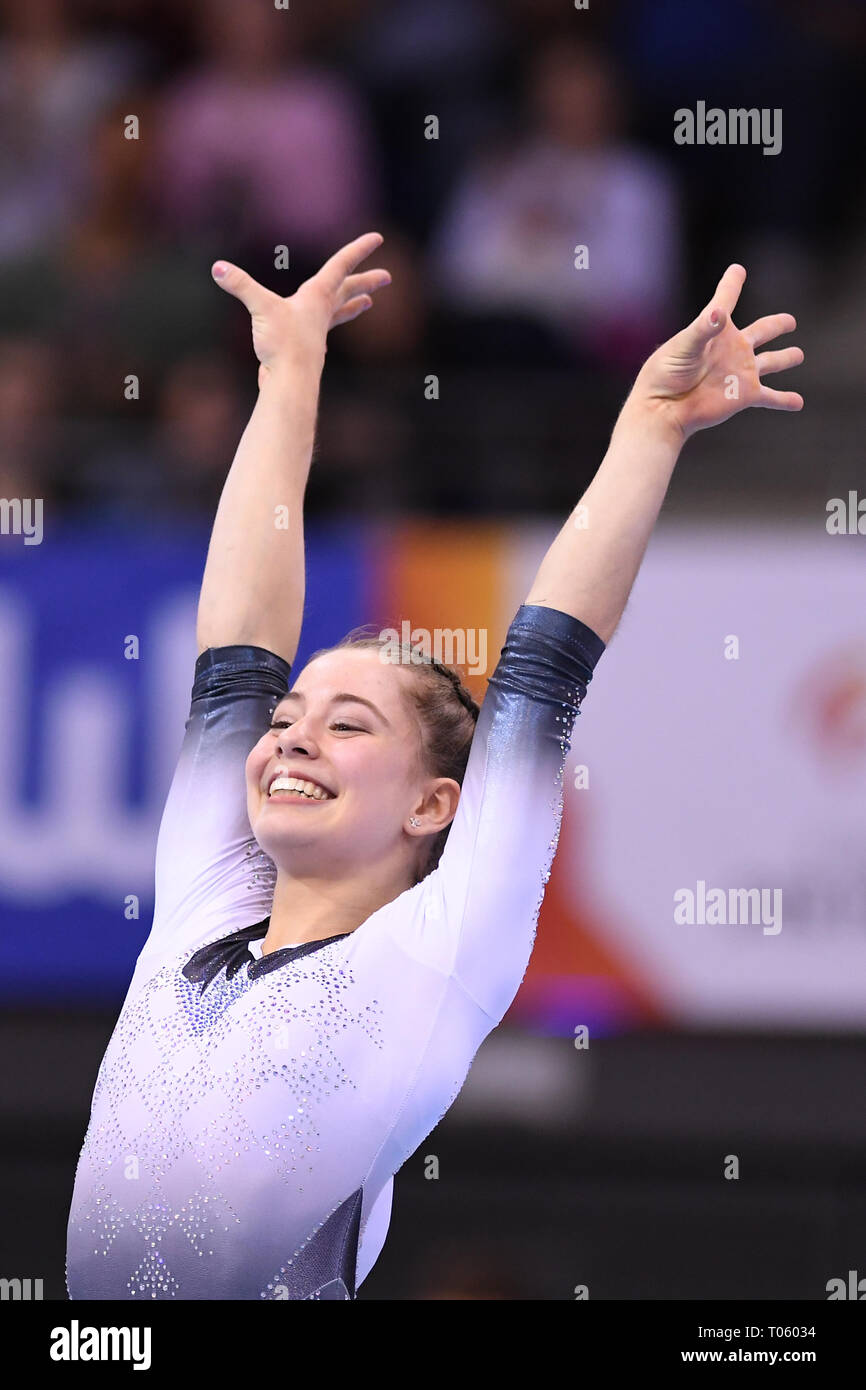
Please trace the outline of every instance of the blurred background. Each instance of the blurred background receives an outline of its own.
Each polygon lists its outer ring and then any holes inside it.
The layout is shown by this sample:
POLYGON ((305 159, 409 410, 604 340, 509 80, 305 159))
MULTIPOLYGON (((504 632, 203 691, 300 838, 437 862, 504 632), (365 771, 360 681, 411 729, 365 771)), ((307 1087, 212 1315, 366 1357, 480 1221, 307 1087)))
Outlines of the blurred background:
POLYGON ((5 526, 0 538, 0 1038, 0 1276, 44 1278, 46 1297, 64 1298, 65 1222, 95 1075, 148 926, 156 828, 184 726, 195 655, 194 613, 211 518, 257 384, 246 312, 212 285, 210 262, 224 256, 286 294, 349 238, 377 228, 393 281, 370 313, 331 336, 308 504, 308 615, 299 659, 363 621, 486 630, 489 669, 470 681, 479 696, 544 549, 594 473, 635 370, 653 347, 696 315, 733 259, 750 270, 737 321, 790 309, 808 360, 789 382, 807 396, 802 417, 755 411, 689 443, 622 626, 598 670, 576 729, 565 781, 563 830, 530 970, 506 1023, 485 1043, 458 1103, 397 1177, 390 1239, 360 1298, 569 1299, 584 1285, 592 1298, 824 1298, 827 1280, 866 1267, 866 1118, 858 1102, 866 1069, 866 594, 856 493, 866 494, 862 324, 866 316, 866 205, 861 144, 866 8, 855 0, 607 0, 580 11, 565 0, 293 0, 288 10, 262 0, 3 0, 0 42, 0 499, 43 499, 40 544, 5 526), (698 106, 782 111, 782 147, 677 145, 673 112, 698 106), (698 886, 781 891, 781 926, 676 924, 674 893, 698 886), (831 499, 844 499, 848 535, 827 531, 831 499))

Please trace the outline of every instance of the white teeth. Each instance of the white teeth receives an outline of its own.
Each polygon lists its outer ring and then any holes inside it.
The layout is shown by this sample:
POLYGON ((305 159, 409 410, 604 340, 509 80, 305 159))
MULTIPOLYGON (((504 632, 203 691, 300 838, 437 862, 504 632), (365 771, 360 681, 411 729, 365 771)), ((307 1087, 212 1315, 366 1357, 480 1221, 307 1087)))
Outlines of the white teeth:
POLYGON ((312 799, 330 799, 330 794, 313 782, 280 774, 272 782, 269 788, 269 795, 276 791, 297 791, 312 799))

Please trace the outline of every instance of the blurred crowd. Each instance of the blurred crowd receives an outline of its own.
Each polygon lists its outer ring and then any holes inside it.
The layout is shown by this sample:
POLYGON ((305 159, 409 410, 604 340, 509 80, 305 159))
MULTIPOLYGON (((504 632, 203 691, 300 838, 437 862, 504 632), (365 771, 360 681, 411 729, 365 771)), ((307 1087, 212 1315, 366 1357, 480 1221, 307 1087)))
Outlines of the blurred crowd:
POLYGON ((705 0, 591 0, 587 9, 556 0, 255 0, 3 0, 0 45, 0 496, 40 496, 66 514, 170 521, 211 515, 256 389, 247 315, 212 284, 209 264, 219 256, 239 263, 272 288, 288 294, 342 243, 371 228, 387 237, 378 259, 394 276, 371 312, 331 337, 310 506, 319 512, 464 511, 571 504, 574 479, 560 464, 588 433, 573 404, 618 399, 646 352, 697 312, 730 259, 746 262, 758 311, 787 307, 783 293, 827 316, 850 294, 866 296, 859 270, 866 236, 862 165, 856 156, 866 38, 866 7, 853 0, 705 0), (783 109, 783 152, 675 145, 673 112, 702 100, 714 106, 783 109), (439 378, 438 400, 424 390, 431 374, 439 378))

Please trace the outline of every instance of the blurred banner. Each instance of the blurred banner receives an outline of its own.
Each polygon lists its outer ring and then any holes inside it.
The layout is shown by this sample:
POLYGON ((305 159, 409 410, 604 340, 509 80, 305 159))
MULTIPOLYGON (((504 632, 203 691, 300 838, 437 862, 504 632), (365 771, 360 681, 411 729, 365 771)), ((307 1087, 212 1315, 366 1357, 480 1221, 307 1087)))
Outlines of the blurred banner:
POLYGON ((866 636, 866 578, 856 537, 831 536, 818 528, 690 528, 658 531, 625 616, 597 671, 574 750, 570 792, 581 812, 566 821, 557 863, 564 901, 587 898, 604 941, 640 976, 668 1019, 687 1025, 857 1028, 866 1018, 866 636))
MULTIPOLYGON (((822 528, 692 527, 659 529, 618 633, 600 663, 575 731, 563 782, 563 828, 531 965, 509 1018, 534 1032, 571 1034, 582 1023, 599 1033, 641 1023, 848 1028, 866 1021, 866 872, 862 852, 866 822, 866 582, 854 537, 828 536, 822 528)), ((195 657, 195 604, 207 539, 204 529, 131 533, 77 528, 35 548, 6 538, 0 562, 0 989, 6 1003, 120 1002, 150 921, 155 833, 186 718, 195 657)), ((307 535, 307 617, 296 672, 309 654, 362 622, 466 635, 466 653, 486 649, 486 668, 466 677, 479 697, 556 523, 524 525, 411 523, 320 527, 307 535)))

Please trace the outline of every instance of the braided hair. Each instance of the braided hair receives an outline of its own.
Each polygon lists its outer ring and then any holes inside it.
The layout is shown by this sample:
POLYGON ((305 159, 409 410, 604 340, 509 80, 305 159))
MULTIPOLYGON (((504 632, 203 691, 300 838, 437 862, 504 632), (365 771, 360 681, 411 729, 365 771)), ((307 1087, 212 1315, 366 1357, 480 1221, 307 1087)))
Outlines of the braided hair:
MULTIPOLYGON (((421 727, 421 764, 430 775, 452 779, 462 786, 480 708, 462 681, 458 671, 442 663, 419 648, 399 643, 399 656, 393 657, 395 644, 380 634, 367 631, 370 624, 353 629, 333 647, 320 649, 309 660, 332 651, 350 648, 389 650, 389 659, 396 660, 415 676, 410 691, 421 727)), ((417 884, 438 865, 450 830, 450 824, 432 837, 425 838, 415 878, 417 884)))
POLYGON ((462 682, 458 673, 455 669, 446 666, 434 658, 428 657, 423 654, 425 662, 450 682, 456 696, 476 721, 480 712, 480 708, 462 682))

